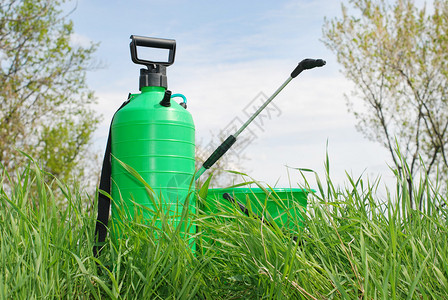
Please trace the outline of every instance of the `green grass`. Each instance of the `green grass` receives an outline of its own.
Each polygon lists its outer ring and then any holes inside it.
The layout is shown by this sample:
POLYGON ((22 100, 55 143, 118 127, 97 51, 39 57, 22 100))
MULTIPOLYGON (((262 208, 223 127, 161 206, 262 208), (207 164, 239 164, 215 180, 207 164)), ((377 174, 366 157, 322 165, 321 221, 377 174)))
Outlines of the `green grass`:
MULTIPOLYGON (((197 234, 191 237, 183 236, 162 211, 157 219, 163 230, 154 225, 155 220, 142 222, 138 218, 122 227, 126 237, 115 244, 108 239, 99 259, 92 256, 94 230, 96 218, 95 198, 54 179, 50 184, 43 179, 49 177, 32 163, 23 172, 12 177, 3 171, 0 180, 0 299, 48 299, 57 298, 80 299, 361 299, 448 299, 448 223, 447 196, 437 189, 437 183, 424 185, 422 179, 415 183, 414 197, 423 197, 424 204, 422 211, 410 210, 407 186, 397 173, 397 192, 385 199, 379 199, 375 192, 379 182, 371 183, 347 176, 346 187, 335 187, 326 173, 324 182, 316 175, 316 182, 310 184, 297 171, 297 181, 305 182, 303 188, 317 190, 310 198, 304 224, 296 243, 280 228, 263 225, 259 220, 245 216, 236 209, 224 208, 211 215, 198 214, 190 216, 185 209, 183 217, 199 227, 197 234), (191 250, 192 238, 197 242, 199 248, 195 252, 191 250)), ((206 182, 197 192, 204 197, 208 187, 206 182)))

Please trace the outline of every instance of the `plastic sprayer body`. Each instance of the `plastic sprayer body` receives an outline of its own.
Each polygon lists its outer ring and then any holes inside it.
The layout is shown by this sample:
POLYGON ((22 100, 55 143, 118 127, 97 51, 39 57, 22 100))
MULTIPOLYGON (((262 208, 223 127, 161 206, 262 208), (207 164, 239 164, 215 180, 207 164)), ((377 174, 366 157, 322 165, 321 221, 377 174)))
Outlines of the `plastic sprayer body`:
POLYGON ((112 126, 112 197, 113 201, 112 210, 112 219, 119 215, 117 209, 133 218, 135 213, 142 213, 143 219, 148 219, 159 208, 153 206, 161 204, 162 211, 178 213, 182 211, 182 205, 188 195, 192 178, 195 171, 195 129, 191 114, 173 100, 171 107, 165 107, 159 104, 166 90, 162 87, 147 87, 142 89, 142 93, 131 98, 130 103, 115 114, 112 126), (137 172, 153 191, 149 190, 139 179, 127 169, 122 163, 127 164, 137 172))
MULTIPOLYGON (((115 114, 111 128, 111 182, 112 210, 111 214, 112 228, 112 233, 115 238, 120 237, 123 225, 130 220, 137 220, 160 229, 167 223, 173 224, 173 228, 179 224, 184 206, 188 205, 188 211, 195 212, 195 206, 193 194, 194 184, 192 185, 195 168, 195 128, 191 114, 182 106, 175 101, 170 99, 171 93, 166 88, 166 66, 150 65, 147 70, 142 68, 140 78, 140 94, 131 95, 128 103, 115 114)), ((194 229, 188 220, 183 220, 181 231, 193 233, 194 229)))

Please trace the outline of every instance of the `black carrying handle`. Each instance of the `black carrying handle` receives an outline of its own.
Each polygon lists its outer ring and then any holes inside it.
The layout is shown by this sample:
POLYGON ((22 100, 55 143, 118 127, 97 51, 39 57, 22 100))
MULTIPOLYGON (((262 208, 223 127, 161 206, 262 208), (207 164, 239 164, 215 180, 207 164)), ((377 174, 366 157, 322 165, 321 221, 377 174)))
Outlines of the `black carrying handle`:
POLYGON ((222 196, 224 199, 234 204, 236 204, 240 207, 239 208, 246 216, 251 217, 251 216, 257 219, 262 222, 266 225, 273 227, 272 224, 265 219, 253 212, 249 212, 249 211, 246 206, 241 203, 233 198, 229 193, 224 193, 222 196))
POLYGON ((134 63, 139 64, 145 65, 145 66, 157 64, 160 65, 169 66, 174 63, 176 46, 176 41, 173 39, 167 39, 148 37, 133 35, 130 36, 131 40, 130 46, 131 54, 131 58, 134 63), (138 58, 137 51, 137 46, 152 48, 167 49, 169 50, 168 60, 167 62, 159 61, 155 61, 145 60, 138 58))

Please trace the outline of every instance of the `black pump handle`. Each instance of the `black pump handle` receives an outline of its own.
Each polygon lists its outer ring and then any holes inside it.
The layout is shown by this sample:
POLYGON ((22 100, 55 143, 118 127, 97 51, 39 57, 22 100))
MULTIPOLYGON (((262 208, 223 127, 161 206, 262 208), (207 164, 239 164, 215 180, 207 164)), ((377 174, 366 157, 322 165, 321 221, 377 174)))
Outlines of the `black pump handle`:
POLYGON ((167 39, 148 37, 133 35, 130 36, 131 40, 130 47, 132 61, 137 64, 141 64, 147 66, 156 64, 160 65, 169 66, 174 63, 176 46, 176 41, 173 39, 167 39), (168 49, 169 51, 168 62, 159 61, 155 61, 145 60, 138 58, 137 51, 137 46, 147 47, 151 48, 168 49))

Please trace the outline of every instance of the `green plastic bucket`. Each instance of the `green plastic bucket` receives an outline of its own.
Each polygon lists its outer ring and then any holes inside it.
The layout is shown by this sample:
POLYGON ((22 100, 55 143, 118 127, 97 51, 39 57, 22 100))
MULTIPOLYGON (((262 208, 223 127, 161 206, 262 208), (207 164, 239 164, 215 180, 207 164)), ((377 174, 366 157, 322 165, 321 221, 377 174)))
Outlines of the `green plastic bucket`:
POLYGON ((304 215, 306 211, 308 191, 296 188, 269 188, 265 190, 258 188, 232 188, 228 189, 217 188, 208 190, 207 198, 202 201, 201 208, 204 214, 214 214, 224 211, 235 210, 235 204, 223 198, 223 193, 229 193, 235 200, 244 205, 254 214, 261 218, 262 217, 267 221, 272 224, 273 222, 283 230, 292 234, 296 234, 303 226, 304 215))

